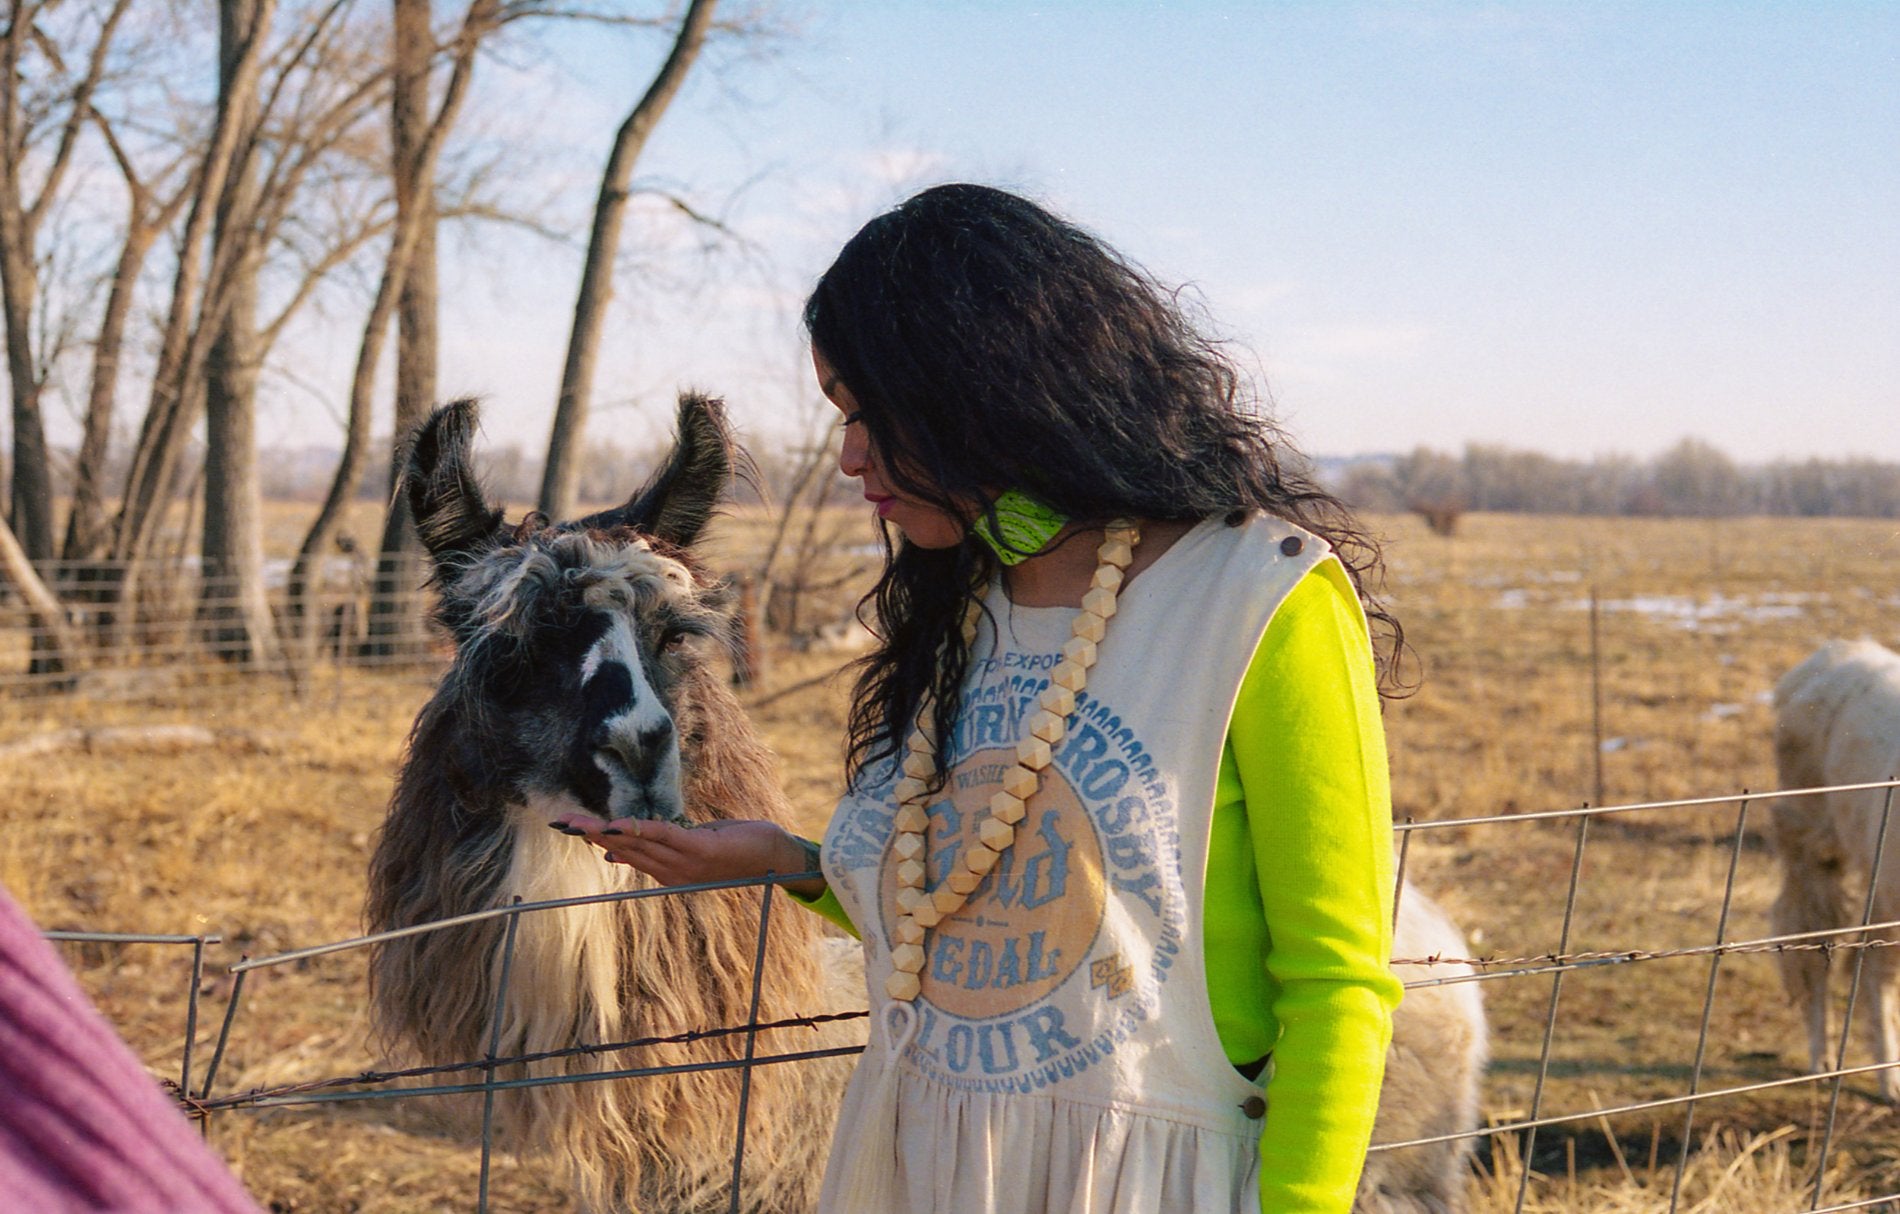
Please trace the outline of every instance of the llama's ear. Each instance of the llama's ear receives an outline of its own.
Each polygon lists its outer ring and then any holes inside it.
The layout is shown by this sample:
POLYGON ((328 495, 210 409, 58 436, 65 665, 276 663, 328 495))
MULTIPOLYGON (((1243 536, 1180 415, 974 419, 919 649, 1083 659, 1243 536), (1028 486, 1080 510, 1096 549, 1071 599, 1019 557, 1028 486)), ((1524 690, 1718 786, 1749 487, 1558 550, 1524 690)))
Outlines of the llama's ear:
POLYGON ((744 474, 751 463, 734 444, 722 401, 694 393, 684 393, 679 400, 676 444, 662 468, 623 506, 578 521, 577 526, 597 528, 625 525, 683 549, 691 546, 704 531, 735 472, 744 474))
POLYGON ((404 463, 403 487, 418 534, 438 566, 463 562, 470 556, 498 542, 503 513, 489 505, 477 481, 472 462, 472 448, 479 412, 474 401, 463 399, 438 407, 413 434, 404 463))

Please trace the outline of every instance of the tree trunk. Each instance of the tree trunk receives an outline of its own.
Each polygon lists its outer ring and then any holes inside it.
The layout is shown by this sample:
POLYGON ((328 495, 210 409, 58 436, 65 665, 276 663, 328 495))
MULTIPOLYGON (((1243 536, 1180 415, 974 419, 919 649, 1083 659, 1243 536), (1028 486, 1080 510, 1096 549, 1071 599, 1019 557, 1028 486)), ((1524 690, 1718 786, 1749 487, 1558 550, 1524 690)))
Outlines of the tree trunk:
POLYGON ((0 295, 4 296, 6 356, 10 394, 13 449, 10 510, 11 522, 29 560, 46 561, 53 557, 53 491, 40 402, 41 380, 33 355, 31 340, 33 302, 37 295, 37 273, 30 240, 13 199, 0 200, 0 295))
POLYGON ((437 220, 433 161, 442 136, 431 132, 430 83, 434 46, 431 24, 431 0, 394 0, 394 87, 392 93, 392 150, 398 230, 414 232, 399 300, 394 434, 401 440, 419 426, 435 399, 438 349, 436 234, 437 220))
POLYGON ((77 649, 70 636, 64 612, 56 597, 37 573, 14 534, 4 521, 0 519, 0 571, 21 596, 40 629, 34 648, 43 655, 35 663, 35 673, 54 672, 68 669, 77 649))
POLYGON ((161 230, 135 214, 130 218, 128 230, 116 264, 94 348, 87 405, 75 468, 74 498, 68 518, 61 556, 67 562, 86 561, 98 556, 108 537, 104 475, 115 411, 119 366, 139 273, 161 230))
POLYGON ((203 638, 217 656, 234 663, 252 665, 270 662, 276 652, 275 629, 264 585, 260 519, 261 497, 255 451, 255 410, 257 379, 254 281, 238 286, 235 306, 213 351, 207 377, 206 457, 201 548, 203 576, 199 612, 203 638))
MULTIPOLYGON (((275 653, 275 632, 264 590, 260 522, 261 498, 256 464, 255 411, 260 352, 257 328, 258 271, 262 255, 251 225, 258 206, 255 169, 247 164, 231 174, 218 204, 213 248, 232 268, 222 292, 222 318, 206 362, 206 459, 201 540, 202 579, 198 612, 202 637, 216 655, 235 664, 252 665, 269 660, 275 653)), ((261 9, 258 0, 220 0, 220 102, 248 133, 258 119, 254 93, 230 94, 244 46, 256 31, 261 9)))
POLYGON ((383 276, 362 335, 352 384, 344 450, 327 495, 301 545, 289 579, 289 600, 301 636, 313 644, 321 634, 320 590, 323 580, 323 563, 338 521, 354 494, 368 461, 375 372, 381 359, 390 319, 406 273, 405 234, 399 227, 387 258, 383 276))
POLYGON ((93 94, 106 74, 109 46, 131 0, 118 0, 105 12, 82 73, 67 75, 66 58, 47 42, 37 23, 45 6, 25 0, 11 0, 0 12, 5 27, 0 32, 0 321, 4 322, 8 384, 11 400, 14 460, 10 491, 12 527, 30 559, 49 562, 54 557, 54 501, 41 404, 42 379, 33 349, 34 312, 38 302, 37 232, 61 193, 61 184, 91 111, 93 94), (35 112, 27 101, 30 89, 61 97, 63 116, 35 112), (30 199, 25 177, 29 161, 44 170, 30 199), (25 65, 30 45, 38 47, 42 59, 30 69, 25 65))
POLYGON ((67 597, 90 604, 88 625, 100 644, 109 644, 122 611, 114 605, 126 603, 123 566, 105 558, 112 538, 104 480, 115 414, 121 355, 142 269, 149 253, 191 194, 188 183, 179 186, 168 200, 157 201, 104 121, 99 125, 121 169, 130 199, 126 229, 94 346, 86 412, 75 470, 75 485, 62 552, 67 597))
MULTIPOLYGON (((393 0, 395 69, 391 113, 392 161, 399 231, 414 233, 399 294, 395 409, 389 483, 394 489, 408 435, 419 425, 434 399, 437 361, 436 224, 433 164, 423 165, 423 153, 429 125, 430 81, 434 47, 431 25, 431 0, 393 0)), ((405 494, 391 493, 384 521, 367 623, 367 652, 383 656, 416 651, 426 635, 426 620, 419 609, 424 566, 420 543, 409 520, 405 494)))
MULTIPOLYGON (((397 205, 397 227, 383 281, 364 336, 351 403, 352 435, 360 428, 366 445, 370 386, 391 308, 399 314, 394 441, 388 482, 394 488, 407 438, 426 414, 436 395, 437 307, 435 168, 444 140, 460 113, 480 42, 502 19, 499 0, 471 0, 454 48, 451 73, 440 104, 430 115, 430 83, 434 52, 430 0, 393 0, 392 174, 397 205)), ((425 566, 419 541, 412 531, 404 495, 392 493, 380 540, 363 652, 369 657, 418 653, 427 638, 427 620, 420 607, 425 566)), ((304 569, 328 538, 314 526, 298 565, 304 569)), ((348 469, 351 493, 362 462, 348 469)))
POLYGON ((43 561, 52 558, 52 491, 40 404, 41 381, 32 350, 32 321, 38 286, 34 228, 24 196, 22 163, 27 151, 19 105, 22 58, 33 14, 15 11, 9 21, 4 44, 4 72, 0 72, 4 118, 0 125, 0 268, 0 314, 3 318, 12 427, 13 457, 9 514, 13 530, 30 560, 43 561))
POLYGON ((251 22, 227 73, 221 72, 220 102, 178 253, 178 264, 146 414, 132 460, 111 549, 114 559, 131 562, 149 552, 167 501, 165 490, 173 481, 203 397, 203 377, 212 339, 220 330, 234 246, 214 247, 209 270, 201 264, 206 238, 246 131, 234 104, 243 111, 254 98, 264 62, 265 35, 276 0, 251 0, 251 22))
POLYGON ((697 56, 710 25, 716 0, 692 0, 667 60, 618 131, 599 192, 553 424, 538 505, 549 517, 562 518, 572 513, 581 451, 607 306, 612 296, 612 278, 634 165, 697 56))

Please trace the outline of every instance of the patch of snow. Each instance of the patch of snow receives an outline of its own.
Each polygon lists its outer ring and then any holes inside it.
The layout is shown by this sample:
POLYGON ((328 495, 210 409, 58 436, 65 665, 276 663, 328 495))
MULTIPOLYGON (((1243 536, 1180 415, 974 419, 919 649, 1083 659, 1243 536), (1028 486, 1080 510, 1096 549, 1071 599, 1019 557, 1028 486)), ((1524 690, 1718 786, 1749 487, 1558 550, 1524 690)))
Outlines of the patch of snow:
MULTIPOLYGON (((1735 620, 1751 623, 1798 619, 1804 615, 1808 603, 1826 600, 1824 595, 1793 592, 1770 592, 1756 598, 1734 597, 1717 594, 1701 598, 1681 595, 1640 595, 1622 599, 1600 600, 1598 606, 1602 612, 1628 612, 1671 623, 1684 630, 1695 630, 1707 624, 1735 620)), ((1573 600, 1563 605, 1568 609, 1588 611, 1589 600, 1573 600)))

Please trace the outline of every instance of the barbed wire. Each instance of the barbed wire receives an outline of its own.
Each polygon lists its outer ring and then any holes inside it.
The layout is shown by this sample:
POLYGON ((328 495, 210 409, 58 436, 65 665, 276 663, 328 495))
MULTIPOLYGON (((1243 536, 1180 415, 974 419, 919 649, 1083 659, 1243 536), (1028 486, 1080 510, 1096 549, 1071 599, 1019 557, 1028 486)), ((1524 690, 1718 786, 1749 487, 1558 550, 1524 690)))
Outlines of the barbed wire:
POLYGON ((1430 967, 1456 965, 1485 969, 1512 967, 1508 972, 1467 975, 1410 982, 1406 985, 1451 985, 1458 982, 1511 977, 1642 961, 1718 956, 1811 951, 1852 953, 1856 951, 1900 946, 1900 939, 1874 939, 1858 941, 1813 938, 1861 934, 1866 932, 1900 929, 1900 919, 1875 923, 1739 942, 1649 950, 1635 949, 1556 952, 1518 957, 1448 957, 1438 953, 1422 958, 1394 958, 1390 964, 1430 967))

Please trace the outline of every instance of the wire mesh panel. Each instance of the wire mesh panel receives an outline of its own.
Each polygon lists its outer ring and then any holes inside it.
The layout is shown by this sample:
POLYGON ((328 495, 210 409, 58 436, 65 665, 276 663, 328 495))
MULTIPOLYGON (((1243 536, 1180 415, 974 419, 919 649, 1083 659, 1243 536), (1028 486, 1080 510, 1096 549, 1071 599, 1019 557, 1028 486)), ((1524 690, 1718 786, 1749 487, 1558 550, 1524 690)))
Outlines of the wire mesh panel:
POLYGON ((1890 782, 1754 797, 1750 794, 1401 825, 1402 850, 1414 870, 1490 861, 1517 872, 1510 907, 1464 910, 1483 943, 1468 960, 1475 973, 1432 980, 1482 985, 1493 1037, 1486 1091, 1486 1209, 1611 1208, 1565 1202, 1580 1169, 1613 1169, 1649 1202, 1627 1208, 1848 1209, 1900 1199, 1900 1182, 1881 1105, 1880 1077, 1895 1060, 1872 1056, 1865 1039, 1871 976, 1889 967, 1900 923, 1874 916, 1882 848, 1865 858, 1871 880, 1838 921, 1776 932, 1774 906, 1784 882, 1761 832, 1749 829, 1776 798, 1786 813, 1818 812, 1822 794, 1874 793, 1881 822, 1890 819, 1894 785, 1890 782), (1698 1156, 1726 1152, 1725 1167, 1756 1148, 1736 1145, 1737 1128, 1773 1135, 1787 1176, 1770 1204, 1711 1205, 1709 1178, 1697 1176, 1694 1201, 1686 1191, 1698 1156), (1806 1037, 1785 1008, 1780 973, 1812 957, 1832 969, 1833 1049, 1810 1070, 1806 1037), (1856 1107, 1852 1119, 1841 1116, 1844 1096, 1856 1107))
POLYGON ((298 579, 289 560, 268 561, 255 580, 206 573, 195 556, 168 561, 116 562, 46 562, 36 568, 63 608, 61 618, 48 621, 0 583, 0 697, 79 693, 89 699, 128 698, 226 684, 233 678, 263 675, 300 683, 340 668, 439 667, 446 653, 427 618, 431 600, 422 588, 419 571, 405 569, 370 570, 359 560, 335 557, 298 579))
MULTIPOLYGON (((1398 956, 1410 998, 1440 987, 1473 986, 1482 992, 1491 1036, 1480 1123, 1425 1137, 1374 1142, 1373 1153, 1415 1151, 1458 1138, 1478 1144, 1470 1210, 1699 1209, 1892 1210, 1900 1200, 1900 1165, 1879 1079, 1897 1060, 1872 1056, 1865 1024, 1894 992, 1880 990, 1900 923, 1875 916, 1879 848, 1840 922, 1775 932, 1770 912, 1783 880, 1762 833, 1769 798, 1742 793, 1710 798, 1401 824, 1400 877, 1443 903, 1468 935, 1469 955, 1398 956), (1832 973, 1827 1052, 1811 1070, 1803 1024, 1785 1005, 1779 971, 1820 959, 1832 973), (1511 873, 1509 906, 1461 902, 1455 874, 1480 864, 1511 873)), ((512 1148, 496 1100, 527 1090, 572 1085, 649 1083, 686 1071, 736 1072, 724 1149, 720 1207, 745 1210, 747 1133, 762 1114, 749 1079, 763 1067, 805 1066, 856 1052, 856 1046, 812 1046, 814 1028, 863 1019, 859 1004, 760 1021, 761 960, 777 914, 791 913, 769 895, 774 880, 634 891, 505 907, 383 934, 293 949, 229 965, 230 985, 215 1038, 200 1030, 196 1002, 203 967, 195 961, 181 999, 187 1046, 180 1088, 213 1129, 240 1112, 372 1102, 462 1101, 470 1111, 469 1148, 481 1156, 466 1208, 487 1210, 493 1150, 512 1148), (609 900, 687 899, 749 886, 758 889, 758 950, 750 962, 751 1014, 733 1022, 568 1046, 537 1055, 483 1055, 430 1066, 337 1072, 222 1091, 218 1073, 230 1054, 250 1050, 245 1027, 268 990, 247 990, 247 981, 272 971, 346 965, 392 937, 503 922, 497 1004, 508 990, 516 926, 530 917, 609 900), (678 1049, 721 1043, 685 1061, 678 1049), (552 1067, 557 1059, 586 1058, 583 1068, 552 1067)), ((1806 813, 1827 793, 1872 794, 1882 823, 1891 821, 1895 783, 1772 794, 1784 812, 1806 813)), ((817 1098, 791 1116, 826 1124, 835 1110, 817 1098)), ((201 956, 217 936, 164 938, 201 956)))

